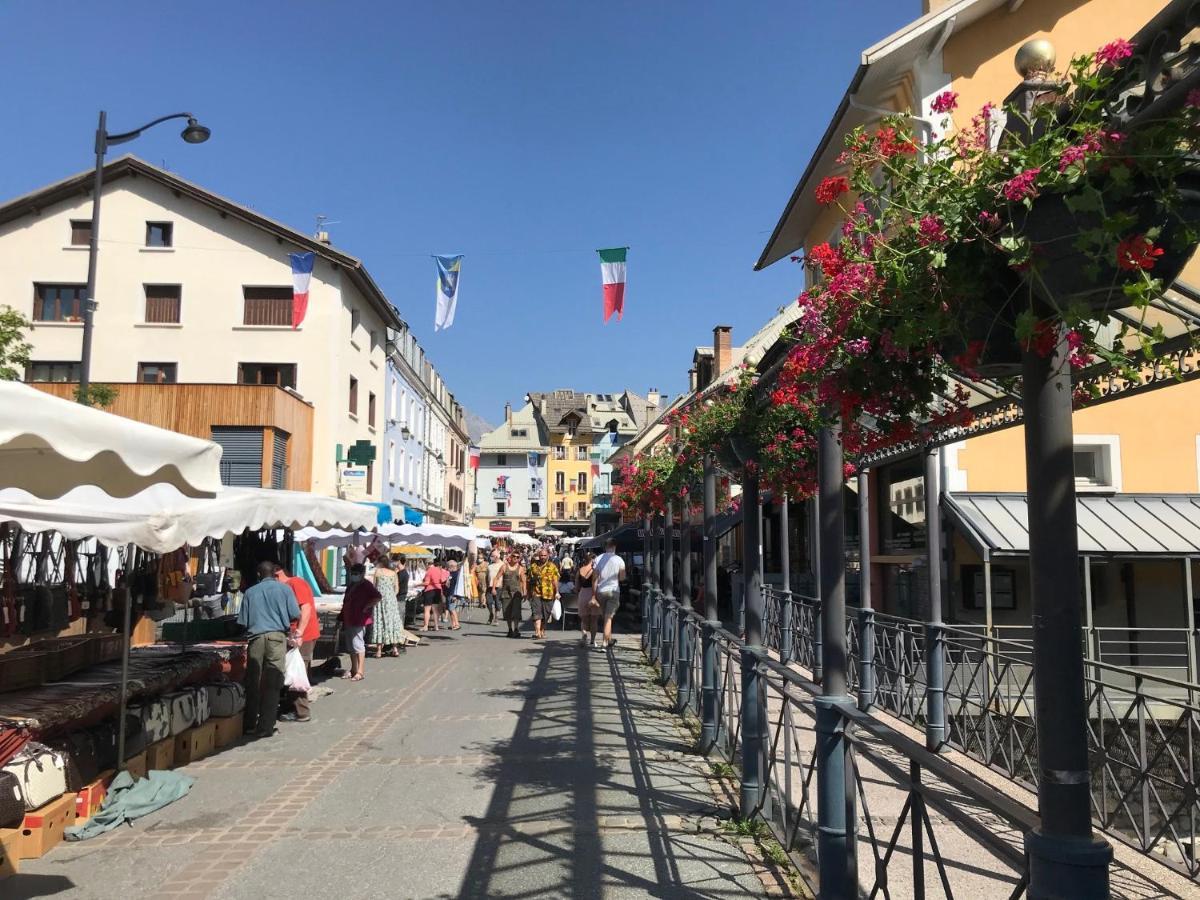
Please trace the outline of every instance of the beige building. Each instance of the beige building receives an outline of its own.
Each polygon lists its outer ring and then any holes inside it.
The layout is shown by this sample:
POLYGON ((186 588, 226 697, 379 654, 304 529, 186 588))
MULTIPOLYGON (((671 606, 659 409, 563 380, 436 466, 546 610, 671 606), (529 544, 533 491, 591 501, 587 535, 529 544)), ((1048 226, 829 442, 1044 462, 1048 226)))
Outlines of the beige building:
MULTIPOLYGON (((367 498, 381 497, 387 333, 402 325, 401 318, 358 259, 134 157, 126 156, 106 165, 91 378, 94 383, 275 385, 311 405, 311 477, 299 480, 319 494, 337 494, 342 460, 352 445, 375 447, 376 460, 361 479, 367 498), (292 282, 289 252, 316 253, 306 318, 298 328, 291 328, 292 282)), ((33 349, 26 379, 34 383, 78 381, 90 226, 90 171, 0 205, 0 302, 14 307, 34 322, 29 338, 33 349)), ((225 428, 221 403, 204 413, 214 438, 226 446, 225 461, 253 471, 253 454, 266 455, 287 444, 287 432, 266 422, 276 440, 244 441, 246 424, 225 428)), ((121 410, 136 418, 153 419, 150 401, 143 410, 121 410)))

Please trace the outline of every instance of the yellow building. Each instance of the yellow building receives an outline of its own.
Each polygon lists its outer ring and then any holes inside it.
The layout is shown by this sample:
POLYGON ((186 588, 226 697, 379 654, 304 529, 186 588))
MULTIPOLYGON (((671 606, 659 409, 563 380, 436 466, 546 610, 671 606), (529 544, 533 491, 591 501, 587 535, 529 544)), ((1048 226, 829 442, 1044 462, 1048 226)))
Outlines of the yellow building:
MULTIPOLYGON (((1141 665, 1176 675, 1198 673, 1190 638, 1198 576, 1193 557, 1200 557, 1200 395, 1197 383, 1168 384, 1154 390, 1119 392, 1112 400, 1078 411, 1074 417, 1076 476, 1088 638, 1092 654, 1121 665, 1141 665), (1153 633, 1153 652, 1146 652, 1148 628, 1171 629, 1153 633)), ((818 205, 812 192, 824 177, 844 172, 837 162, 846 135, 859 126, 870 127, 888 112, 912 115, 918 134, 939 136, 940 118, 930 109, 932 100, 947 89, 959 94, 954 126, 965 127, 985 103, 999 104, 1020 82, 1013 63, 1018 48, 1035 37, 1052 41, 1060 70, 1073 55, 1090 52, 1113 39, 1130 37, 1167 3, 1163 0, 1040 0, 1016 4, 1007 0, 926 0, 923 17, 864 51, 860 65, 757 264, 758 269, 839 236, 840 210, 818 205)), ((1026 480, 1023 429, 1019 424, 944 447, 941 452, 941 499, 947 528, 943 595, 947 622, 979 623, 997 630, 1029 626, 1030 614, 1024 510, 1026 480)), ((921 457, 912 455, 876 465, 869 477, 872 607, 920 619, 928 579, 925 569, 925 499, 921 457)), ((1194 258, 1174 287, 1181 306, 1200 311, 1200 264, 1194 258)), ((1019 405, 1013 404, 1009 421, 1020 422, 1019 405)), ((1188 357, 1193 373, 1200 359, 1188 357)))
POLYGON ((560 389, 546 393, 529 394, 530 400, 549 437, 549 452, 546 477, 547 514, 550 528, 575 535, 585 534, 590 527, 593 465, 591 454, 593 431, 588 414, 588 398, 586 393, 560 389))

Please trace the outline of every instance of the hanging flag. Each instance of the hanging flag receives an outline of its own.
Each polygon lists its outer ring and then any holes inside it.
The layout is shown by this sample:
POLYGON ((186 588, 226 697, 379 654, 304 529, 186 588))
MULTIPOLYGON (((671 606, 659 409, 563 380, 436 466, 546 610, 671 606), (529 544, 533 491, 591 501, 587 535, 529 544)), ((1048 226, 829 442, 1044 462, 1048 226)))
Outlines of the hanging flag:
POLYGON ((480 467, 480 459, 481 455, 479 447, 471 446, 469 449, 469 460, 470 468, 477 469, 480 467))
POLYGON ((456 307, 462 254, 453 256, 435 256, 438 270, 435 330, 448 329, 453 323, 456 307))
POLYGON ((614 311, 617 315, 618 321, 622 320, 626 274, 626 258, 627 248, 599 249, 601 261, 602 277, 604 297, 604 320, 607 324, 614 311))
POLYGON ((292 271, 293 283, 292 328, 296 329, 304 321, 308 304, 310 283, 315 259, 315 253, 311 251, 300 253, 290 253, 289 257, 292 271))

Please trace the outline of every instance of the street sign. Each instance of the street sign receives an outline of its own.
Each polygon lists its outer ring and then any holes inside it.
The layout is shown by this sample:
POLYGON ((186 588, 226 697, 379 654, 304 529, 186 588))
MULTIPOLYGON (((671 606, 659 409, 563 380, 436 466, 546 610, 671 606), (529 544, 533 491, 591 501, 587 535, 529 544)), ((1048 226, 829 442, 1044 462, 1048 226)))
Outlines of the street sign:
POLYGON ((339 471, 338 485, 339 493, 342 499, 357 501, 367 499, 367 478, 368 470, 366 466, 343 466, 339 471))

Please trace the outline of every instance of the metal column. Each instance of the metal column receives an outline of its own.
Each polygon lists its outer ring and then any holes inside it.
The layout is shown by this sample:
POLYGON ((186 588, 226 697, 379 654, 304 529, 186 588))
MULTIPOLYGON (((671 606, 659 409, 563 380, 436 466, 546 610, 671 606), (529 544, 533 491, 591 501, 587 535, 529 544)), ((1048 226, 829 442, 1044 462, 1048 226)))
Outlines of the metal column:
POLYGON ((661 605, 661 680, 665 686, 674 675, 673 669, 679 648, 675 645, 676 629, 670 616, 673 615, 671 604, 675 599, 674 570, 674 501, 667 501, 664 518, 662 569, 662 582, 664 586, 661 605))
POLYGON ((742 551, 744 563, 743 596, 746 650, 741 657, 742 693, 741 723, 742 739, 742 772, 740 810, 742 818, 748 820, 759 810, 763 795, 763 760, 765 735, 760 684, 761 679, 757 654, 762 652, 763 601, 761 560, 759 553, 761 516, 758 475, 747 472, 743 479, 743 514, 742 551))
POLYGON ((652 608, 650 587, 651 583, 651 519, 648 515, 643 520, 643 554, 641 592, 642 626, 642 647, 648 652, 650 644, 650 627, 652 608))
POLYGON ((869 470, 861 469, 857 474, 858 502, 859 507, 858 514, 860 549, 860 606, 865 609, 873 607, 871 580, 871 537, 869 495, 869 470))
POLYGON ((789 496, 785 493, 781 496, 780 520, 781 542, 781 564, 783 584, 780 600, 781 605, 780 612, 781 627, 779 653, 781 662, 788 663, 792 660, 794 635, 794 607, 791 589, 789 496))
POLYGON ((682 609, 677 618, 677 659, 676 678, 678 711, 682 713, 690 706, 692 691, 692 658, 693 650, 689 625, 690 618, 682 610, 692 610, 691 504, 690 496, 683 503, 681 512, 680 547, 680 594, 679 601, 682 609))
MULTIPOLYGON (((1061 334, 1056 350, 1046 358, 1026 349, 1023 361, 1022 395, 1025 429, 1033 637, 1033 668, 1036 696, 1035 713, 1038 736, 1040 826, 1026 834, 1030 900, 1055 897, 1106 898, 1110 896, 1108 869, 1113 851, 1106 841, 1096 838, 1092 830, 1083 652, 1081 642, 1079 563, 1073 455, 1072 394, 1067 343, 1061 334)), ((1052 312, 1047 308, 1035 311, 1047 318, 1052 312)))
POLYGON ((700 748, 705 755, 715 747, 719 734, 717 650, 713 628, 719 627, 718 609, 717 547, 714 522, 716 517, 716 470, 712 454, 706 454, 704 459, 702 560, 703 564, 704 606, 705 621, 702 638, 702 714, 700 748))
POLYGON ((845 565, 844 550, 843 457, 838 427, 821 428, 818 441, 818 484, 820 536, 820 593, 822 608, 822 695, 817 700, 816 736, 818 831, 818 852, 820 876, 820 896, 830 900, 858 896, 854 833, 856 825, 854 784, 847 770, 849 748, 845 733, 846 721, 841 711, 853 703, 847 693, 847 656, 845 622, 845 565))
POLYGON ((939 449, 924 451, 924 498, 926 526, 929 611, 926 627, 926 668, 927 688, 926 749, 936 752, 942 749, 946 735, 945 696, 945 632, 943 626, 942 591, 942 571, 939 466, 939 449))
POLYGON ((1190 684, 1195 684, 1198 678, 1195 633, 1195 610, 1193 596, 1192 559, 1186 556, 1183 561, 1184 567, 1185 601, 1185 611, 1188 670, 1188 680, 1190 684))

